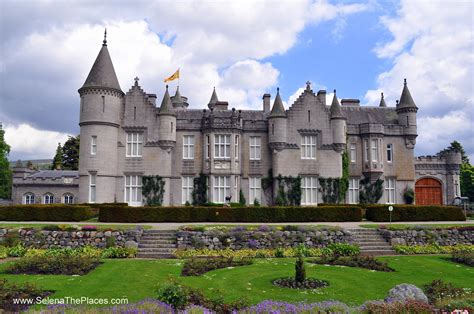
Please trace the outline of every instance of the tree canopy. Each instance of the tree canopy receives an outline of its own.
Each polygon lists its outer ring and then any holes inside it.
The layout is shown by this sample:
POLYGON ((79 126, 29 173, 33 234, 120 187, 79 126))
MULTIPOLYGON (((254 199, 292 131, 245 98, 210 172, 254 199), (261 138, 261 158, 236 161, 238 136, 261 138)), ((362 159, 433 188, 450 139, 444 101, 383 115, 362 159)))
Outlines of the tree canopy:
POLYGON ((11 199, 12 177, 11 171, 9 163, 8 157, 10 150, 10 146, 6 142, 4 137, 5 131, 0 128, 0 199, 11 199))
POLYGON ((62 147, 60 142, 58 145, 54 158, 53 157, 52 169, 56 169, 59 168, 65 170, 78 170, 79 158, 79 148, 80 140, 79 135, 74 137, 70 135, 62 147))

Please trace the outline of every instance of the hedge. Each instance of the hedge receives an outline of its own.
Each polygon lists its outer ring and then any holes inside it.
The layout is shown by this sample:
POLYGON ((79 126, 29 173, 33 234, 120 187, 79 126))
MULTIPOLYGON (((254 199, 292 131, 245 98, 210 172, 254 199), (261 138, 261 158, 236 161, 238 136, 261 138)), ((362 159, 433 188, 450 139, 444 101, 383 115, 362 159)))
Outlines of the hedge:
POLYGON ((99 216, 99 221, 104 222, 127 222, 131 223, 142 222, 324 222, 361 221, 362 217, 362 209, 356 206, 300 207, 191 207, 187 206, 179 207, 139 207, 117 206, 102 206, 99 216))
POLYGON ((89 206, 79 205, 51 204, 46 205, 22 205, 0 206, 0 221, 79 221, 86 220, 93 217, 93 211, 89 206))
MULTIPOLYGON (((454 206, 445 206, 439 205, 433 206, 411 205, 398 205, 390 205, 394 208, 392 212, 392 221, 465 221, 466 219, 462 208, 454 206)), ((390 220, 390 213, 388 209, 388 205, 367 205, 365 215, 367 220, 378 222, 386 222, 390 220)))

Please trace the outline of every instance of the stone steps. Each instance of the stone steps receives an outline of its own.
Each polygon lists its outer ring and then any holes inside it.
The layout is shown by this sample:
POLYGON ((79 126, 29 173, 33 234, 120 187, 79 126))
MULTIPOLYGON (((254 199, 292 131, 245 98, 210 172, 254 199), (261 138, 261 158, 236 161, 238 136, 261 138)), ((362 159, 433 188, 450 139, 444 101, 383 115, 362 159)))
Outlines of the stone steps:
POLYGON ((394 255, 395 253, 392 248, 389 242, 380 234, 378 230, 370 229, 347 229, 352 235, 354 243, 358 245, 360 249, 361 255, 368 255, 372 256, 377 255, 394 255))
POLYGON ((138 245, 138 249, 137 258, 151 258, 155 259, 160 258, 174 258, 173 251, 177 248, 176 241, 176 231, 164 230, 145 230, 142 236, 138 245))

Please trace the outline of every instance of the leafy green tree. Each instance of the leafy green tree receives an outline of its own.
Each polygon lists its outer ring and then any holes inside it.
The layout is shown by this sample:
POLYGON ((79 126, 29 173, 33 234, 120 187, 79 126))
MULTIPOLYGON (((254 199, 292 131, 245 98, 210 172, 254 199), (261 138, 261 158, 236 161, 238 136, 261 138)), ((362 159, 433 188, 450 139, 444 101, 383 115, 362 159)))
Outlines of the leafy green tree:
POLYGON ((245 206, 246 204, 246 200, 243 192, 241 188, 239 194, 239 203, 241 206, 245 206))
POLYGON ((63 153, 61 143, 58 143, 58 145, 56 151, 51 167, 52 170, 57 169, 62 167, 62 155, 63 153))
POLYGON ((10 146, 6 142, 4 137, 5 131, 0 128, 0 198, 5 199, 11 199, 12 175, 8 159, 8 157, 10 150, 10 146))
POLYGON ((470 161, 468 157, 465 152, 465 151, 460 142, 456 141, 453 141, 448 148, 445 149, 441 151, 441 153, 446 152, 456 151, 461 153, 462 161, 464 163, 470 164, 470 161))
POLYGON ((70 136, 64 144, 62 148, 62 169, 67 170, 78 170, 79 160, 79 150, 80 140, 79 135, 75 137, 70 136))

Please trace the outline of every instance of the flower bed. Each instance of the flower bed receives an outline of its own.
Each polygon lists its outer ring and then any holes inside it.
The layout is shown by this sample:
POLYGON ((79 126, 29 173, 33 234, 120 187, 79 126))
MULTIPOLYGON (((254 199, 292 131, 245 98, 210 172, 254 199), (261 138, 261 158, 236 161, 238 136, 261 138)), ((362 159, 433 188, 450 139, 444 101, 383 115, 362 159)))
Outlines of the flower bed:
POLYGON ((0 279, 0 308, 7 313, 18 313, 23 311, 27 309, 29 305, 23 304, 18 304, 18 302, 13 302, 19 298, 26 299, 35 299, 39 297, 43 298, 51 294, 51 292, 43 290, 30 283, 24 283, 20 284, 10 283, 5 279, 0 279))
POLYGON ((397 253, 405 255, 426 254, 450 254, 457 251, 474 252, 474 245, 465 245, 443 246, 435 245, 434 243, 429 245, 410 246, 408 245, 398 245, 394 246, 394 249, 397 253))
POLYGON ((97 267, 100 263, 99 259, 95 257, 83 256, 70 256, 61 255, 57 256, 39 256, 23 257, 7 267, 5 271, 6 273, 15 274, 52 274, 75 275, 82 275, 86 274, 93 269, 97 267))
POLYGON ((252 260, 247 258, 236 259, 232 258, 194 258, 186 260, 182 269, 181 274, 183 276, 199 276, 209 271, 223 268, 250 265, 252 264, 252 260))
POLYGON ((352 267, 357 267, 369 269, 373 270, 389 272, 393 272, 395 270, 388 266, 386 262, 380 261, 371 256, 323 256, 320 258, 309 261, 312 263, 326 265, 338 265, 352 267))
POLYGON ((25 257, 44 256, 86 256, 100 258, 134 258, 137 253, 137 248, 113 247, 102 249, 89 246, 86 246, 78 248, 55 248, 45 249, 25 248, 20 244, 13 247, 0 247, 0 259, 8 257, 20 257, 27 256, 25 257))
POLYGON ((277 279, 272 282, 275 286, 286 288, 299 289, 316 289, 328 286, 330 284, 326 281, 313 278, 306 278, 304 281, 300 282, 296 281, 295 278, 291 277, 286 277, 288 278, 283 278, 277 279))
POLYGON ((461 263, 470 266, 474 266, 474 251, 470 251, 458 250, 459 251, 454 251, 452 254, 452 260, 458 263, 461 263))

